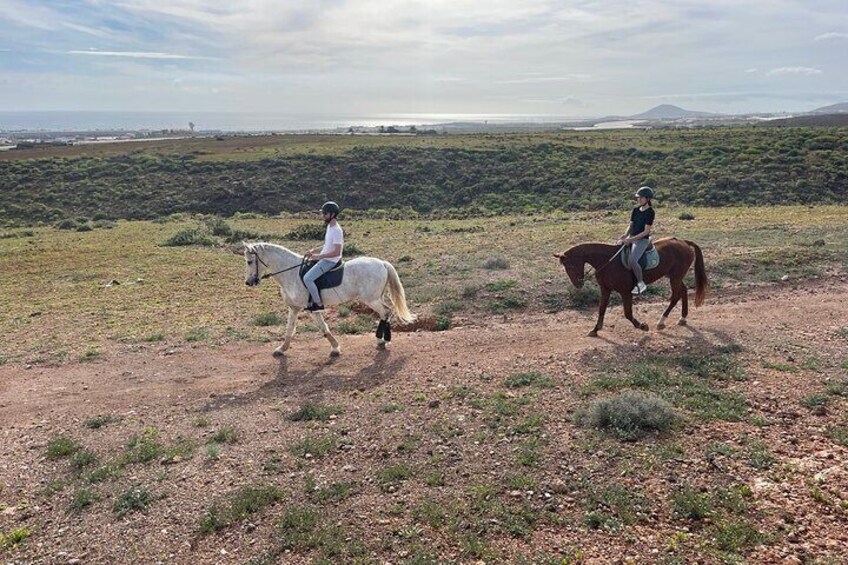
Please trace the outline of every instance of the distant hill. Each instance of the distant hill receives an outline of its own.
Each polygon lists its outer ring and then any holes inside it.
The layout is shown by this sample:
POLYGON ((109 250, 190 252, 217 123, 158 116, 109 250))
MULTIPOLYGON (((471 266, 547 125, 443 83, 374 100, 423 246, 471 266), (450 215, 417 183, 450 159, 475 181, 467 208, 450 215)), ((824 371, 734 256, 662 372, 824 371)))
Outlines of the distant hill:
POLYGON ((743 127, 688 129, 656 128, 644 136, 635 131, 565 132, 556 134, 461 136, 437 135, 414 146, 415 137, 317 136, 244 137, 239 140, 178 140, 165 145, 115 144, 123 152, 51 158, 49 151, 5 151, 0 158, 0 224, 16 222, 57 222, 65 218, 116 219, 154 219, 176 213, 199 213, 229 216, 238 212, 269 213, 310 211, 331 196, 345 208, 405 216, 412 210, 421 214, 460 216, 557 210, 619 210, 626 207, 628 188, 648 184, 658 190, 662 203, 695 206, 848 203, 844 172, 848 169, 848 128, 743 127))
POLYGON ((848 102, 840 103, 818 108, 808 113, 812 114, 837 114, 848 113, 848 102))
POLYGON ((819 114, 812 114, 782 119, 768 120, 757 125, 761 126, 772 127, 778 126, 789 127, 844 127, 848 126, 848 111, 841 113, 819 114))
POLYGON ((643 113, 630 116, 631 119, 671 120, 685 118, 703 118, 716 116, 712 113, 687 110, 674 105, 666 104, 661 104, 643 113))

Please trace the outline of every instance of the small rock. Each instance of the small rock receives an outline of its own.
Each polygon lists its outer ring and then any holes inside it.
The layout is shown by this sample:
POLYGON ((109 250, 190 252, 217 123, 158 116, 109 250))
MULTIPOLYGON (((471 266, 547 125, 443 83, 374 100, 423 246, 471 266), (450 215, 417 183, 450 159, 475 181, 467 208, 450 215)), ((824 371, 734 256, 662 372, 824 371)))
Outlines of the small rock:
POLYGON ((432 409, 437 408, 440 406, 440 400, 437 399, 429 400, 428 407, 432 409))

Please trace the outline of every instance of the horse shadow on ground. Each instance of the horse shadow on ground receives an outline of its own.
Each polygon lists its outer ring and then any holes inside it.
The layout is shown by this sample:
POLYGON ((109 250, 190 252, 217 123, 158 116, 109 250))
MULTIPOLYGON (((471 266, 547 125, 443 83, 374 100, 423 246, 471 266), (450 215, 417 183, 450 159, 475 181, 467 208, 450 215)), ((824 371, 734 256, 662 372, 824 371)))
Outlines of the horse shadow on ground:
POLYGON ((327 392, 363 392, 381 385, 398 375, 408 361, 408 356, 397 354, 387 350, 377 350, 374 355, 372 362, 355 372, 334 370, 343 362, 341 358, 329 358, 312 367, 294 370, 290 369, 288 357, 281 357, 274 379, 263 384, 257 389, 240 394, 230 394, 218 396, 206 404, 201 410, 210 411, 226 407, 249 405, 267 399, 295 396, 305 401, 320 401, 327 392))
POLYGON ((720 330, 695 328, 688 326, 675 326, 675 330, 667 329, 657 333, 666 341, 661 344, 655 342, 658 336, 654 333, 636 333, 633 338, 623 342, 599 335, 597 339, 613 346, 613 350, 600 350, 595 347, 579 356, 581 366, 587 368, 592 372, 609 365, 612 360, 633 361, 653 356, 682 357, 716 352, 721 348, 744 349, 744 344, 726 332, 720 330))

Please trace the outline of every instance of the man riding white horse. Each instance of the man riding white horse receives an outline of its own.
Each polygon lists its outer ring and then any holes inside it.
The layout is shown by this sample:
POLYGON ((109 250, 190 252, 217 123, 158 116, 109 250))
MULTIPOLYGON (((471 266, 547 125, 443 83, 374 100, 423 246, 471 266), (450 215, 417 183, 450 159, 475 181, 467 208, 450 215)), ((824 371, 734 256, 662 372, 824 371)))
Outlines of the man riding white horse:
POLYGON ((336 265, 342 254, 344 244, 341 229, 336 220, 340 208, 333 202, 327 202, 322 208, 327 225, 325 243, 318 254, 314 248, 305 257, 282 246, 265 242, 245 243, 243 251, 245 263, 245 285, 258 286, 263 279, 272 278, 280 285, 281 295, 289 309, 285 340, 274 352, 275 356, 283 356, 290 346, 295 332, 297 317, 311 299, 313 303, 308 313, 331 345, 331 355, 338 355, 340 351, 338 342, 331 333, 322 313, 325 305, 332 306, 354 301, 368 306, 378 315, 379 322, 376 332, 378 348, 385 349, 386 343, 391 341, 391 318, 405 324, 413 322, 417 317, 408 308, 402 283, 394 266, 387 261, 372 257, 358 257, 346 262, 343 268, 336 271, 339 275, 332 285, 323 286, 323 297, 316 288, 316 279, 336 265), (300 275, 306 258, 318 259, 318 263, 309 270, 302 281, 300 275))
POLYGON ((341 261, 344 244, 344 236, 343 231, 337 220, 341 208, 334 201, 328 201, 322 205, 320 210, 323 215, 326 226, 326 231, 323 245, 318 253, 318 247, 311 249, 306 255, 307 260, 317 260, 316 264, 304 275, 303 280, 310 294, 311 302, 306 309, 311 312, 324 311, 324 305, 315 282, 318 278, 335 267, 341 261))

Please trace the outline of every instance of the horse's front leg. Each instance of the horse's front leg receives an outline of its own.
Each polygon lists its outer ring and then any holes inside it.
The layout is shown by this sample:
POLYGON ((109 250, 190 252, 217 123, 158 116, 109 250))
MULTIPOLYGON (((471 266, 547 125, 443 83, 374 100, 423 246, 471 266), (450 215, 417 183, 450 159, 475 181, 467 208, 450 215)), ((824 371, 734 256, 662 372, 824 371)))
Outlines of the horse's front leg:
POLYGON ((599 331, 603 328, 603 324, 606 310, 608 306, 611 290, 602 286, 599 307, 599 313, 597 322, 595 328, 587 334, 591 337, 597 337, 599 331))
POLYGON ((322 332, 324 336, 331 343, 331 349, 330 356, 333 357, 340 355, 340 348, 338 343, 334 336, 332 335, 326 322, 321 312, 309 312, 318 327, 322 332))
POLYGON ((649 328, 648 324, 639 322, 633 315, 633 306, 631 293, 624 291, 626 292, 620 292, 622 299, 625 317, 637 328, 647 332, 649 328))
POLYGON ((290 306, 288 315, 285 338, 283 344, 274 350, 273 355, 277 357, 283 356, 290 346, 291 342, 296 330, 296 324, 299 310, 290 306))

